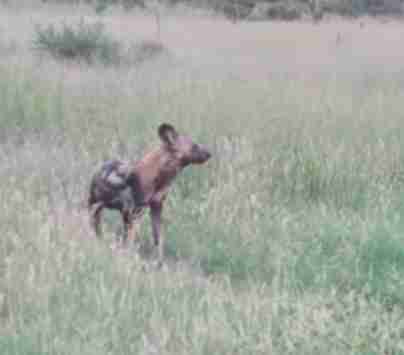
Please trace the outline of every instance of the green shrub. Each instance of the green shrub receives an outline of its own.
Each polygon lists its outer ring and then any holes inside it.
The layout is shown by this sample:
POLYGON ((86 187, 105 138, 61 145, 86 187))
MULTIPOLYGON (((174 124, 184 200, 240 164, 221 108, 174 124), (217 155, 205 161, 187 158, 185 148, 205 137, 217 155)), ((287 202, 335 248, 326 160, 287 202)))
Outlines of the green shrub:
POLYGON ((123 6, 125 10, 130 10, 135 7, 137 6, 141 8, 145 8, 146 6, 145 1, 143 0, 97 0, 94 5, 95 5, 95 10, 98 14, 103 12, 110 6, 117 5, 121 5, 123 6))
POLYGON ((365 0, 328 0, 323 3, 323 7, 324 11, 331 13, 335 13, 344 16, 358 16, 368 12, 369 8, 368 2, 365 0))
POLYGON ((258 19, 267 20, 271 19, 276 20, 284 20, 289 21, 296 20, 302 17, 303 13, 305 9, 303 4, 299 4, 299 2, 293 1, 274 1, 276 2, 257 4, 255 7, 249 18, 250 19, 258 19))
POLYGON ((76 25, 69 25, 65 24, 60 28, 52 24, 45 27, 38 25, 36 28, 34 43, 34 48, 37 50, 47 52, 58 58, 80 60, 90 63, 95 61, 99 61, 105 64, 110 64, 119 61, 120 55, 120 44, 105 33, 103 24, 99 23, 87 24, 82 20, 76 25))
POLYGON ((135 7, 137 6, 143 8, 145 8, 145 4, 143 0, 97 0, 94 5, 94 8, 97 14, 99 14, 103 12, 109 7, 115 5, 121 5, 123 6, 125 10, 130 10, 135 7))
POLYGON ((98 0, 95 4, 95 10, 97 14, 99 14, 103 12, 107 9, 110 4, 109 0, 98 0))
POLYGON ((126 53, 124 62, 135 64, 141 63, 154 58, 162 54, 167 53, 166 49, 160 42, 151 40, 144 40, 137 43, 132 44, 126 53))

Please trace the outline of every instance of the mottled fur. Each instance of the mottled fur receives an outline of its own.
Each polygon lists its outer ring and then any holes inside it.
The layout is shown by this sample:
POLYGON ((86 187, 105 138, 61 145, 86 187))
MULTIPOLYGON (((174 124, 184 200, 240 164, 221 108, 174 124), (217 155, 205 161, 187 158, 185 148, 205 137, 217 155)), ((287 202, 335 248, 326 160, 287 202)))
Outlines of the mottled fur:
POLYGON ((149 208, 151 217, 154 242, 158 248, 159 260, 162 261, 163 255, 163 239, 161 233, 161 215, 164 201, 174 178, 187 166, 193 164, 201 164, 207 161, 211 155, 206 148, 193 142, 189 137, 181 135, 169 124, 162 124, 157 131, 162 142, 159 147, 145 155, 141 160, 131 163, 126 163, 116 160, 108 161, 103 164, 101 168, 94 176, 91 183, 88 205, 92 225, 97 235, 101 235, 100 223, 101 213, 104 208, 118 210, 121 214, 125 229, 124 244, 135 240, 134 220, 143 214, 144 209, 149 208))

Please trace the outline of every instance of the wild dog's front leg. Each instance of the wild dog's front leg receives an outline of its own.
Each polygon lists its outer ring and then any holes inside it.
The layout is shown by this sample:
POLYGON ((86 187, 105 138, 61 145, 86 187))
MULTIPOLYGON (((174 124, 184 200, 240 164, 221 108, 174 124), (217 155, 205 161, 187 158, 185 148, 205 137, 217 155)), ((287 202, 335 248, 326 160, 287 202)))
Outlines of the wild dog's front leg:
POLYGON ((163 203, 159 202, 157 203, 153 203, 150 207, 150 209, 152 224, 153 237, 155 246, 158 248, 158 260, 160 265, 162 264, 164 256, 164 238, 161 234, 161 220, 162 208, 162 204, 163 203))
POLYGON ((124 227, 123 246, 127 246, 129 243, 133 244, 136 240, 136 226, 134 222, 134 216, 132 212, 127 211, 123 212, 122 211, 122 216, 124 227))

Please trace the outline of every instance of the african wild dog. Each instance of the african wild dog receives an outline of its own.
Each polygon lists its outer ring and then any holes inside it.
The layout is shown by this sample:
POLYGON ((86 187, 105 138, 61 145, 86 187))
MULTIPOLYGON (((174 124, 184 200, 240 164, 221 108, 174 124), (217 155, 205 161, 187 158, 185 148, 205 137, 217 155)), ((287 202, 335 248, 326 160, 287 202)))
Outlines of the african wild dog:
POLYGON ((188 136, 179 135, 172 125, 164 123, 159 126, 158 133, 162 143, 159 147, 145 155, 141 160, 130 163, 126 163, 116 160, 108 161, 103 164, 101 168, 94 176, 91 183, 88 204, 92 226, 97 235, 101 235, 100 222, 101 212, 105 208, 118 210, 121 214, 125 230, 123 241, 124 245, 136 239, 134 223, 135 219, 141 216, 145 208, 150 208, 154 243, 158 248, 158 255, 160 264, 163 258, 163 239, 161 235, 161 215, 164 202, 173 179, 180 173, 182 169, 191 164, 203 164, 212 156, 205 147, 194 143, 188 136))

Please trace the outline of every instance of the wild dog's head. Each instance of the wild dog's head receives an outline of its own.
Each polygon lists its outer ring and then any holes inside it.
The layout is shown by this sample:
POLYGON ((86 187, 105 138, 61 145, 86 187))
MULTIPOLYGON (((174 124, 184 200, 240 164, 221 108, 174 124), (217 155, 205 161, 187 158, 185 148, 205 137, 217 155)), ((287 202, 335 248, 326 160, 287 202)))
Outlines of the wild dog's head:
POLYGON ((178 134, 174 127, 166 123, 164 123, 159 126, 158 133, 163 144, 165 149, 177 159, 184 166, 191 164, 200 164, 204 163, 211 157, 211 153, 207 149, 207 148, 199 144, 194 143, 190 137, 183 135, 178 134))

